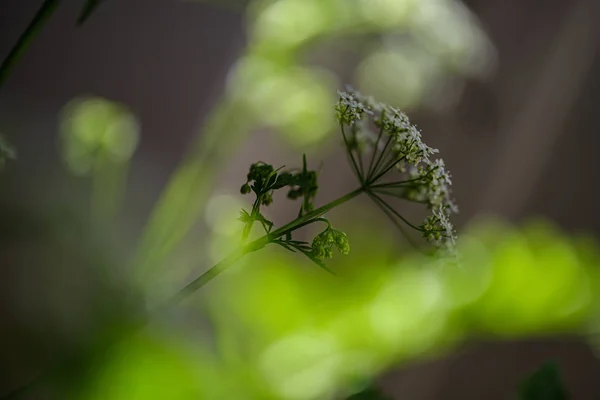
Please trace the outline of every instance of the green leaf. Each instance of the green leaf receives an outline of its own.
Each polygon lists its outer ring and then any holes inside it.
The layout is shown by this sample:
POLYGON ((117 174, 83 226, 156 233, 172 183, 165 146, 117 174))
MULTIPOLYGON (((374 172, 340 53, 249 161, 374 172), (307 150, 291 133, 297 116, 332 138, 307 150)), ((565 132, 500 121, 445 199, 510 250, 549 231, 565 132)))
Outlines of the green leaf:
POLYGON ((289 245, 285 242, 283 241, 277 240, 272 242, 290 251, 295 253, 296 251, 293 247, 289 245))
POLYGON ((243 208, 240 212, 240 216, 239 216, 238 220, 246 224, 252 222, 253 220, 252 216, 245 210, 243 208))
POLYGON ((563 400, 570 399, 566 389, 561 381, 557 366, 553 362, 545 364, 523 381, 520 385, 518 399, 521 400, 563 400))
POLYGON ((313 255, 311 251, 309 251, 303 250, 299 248, 300 251, 308 258, 324 270, 329 273, 333 275, 336 275, 333 271, 326 266, 324 262, 313 255))
POLYGON ((77 21, 77 25, 80 26, 88 20, 91 16, 93 12, 97 10, 98 6, 106 0, 86 0, 83 8, 77 21))

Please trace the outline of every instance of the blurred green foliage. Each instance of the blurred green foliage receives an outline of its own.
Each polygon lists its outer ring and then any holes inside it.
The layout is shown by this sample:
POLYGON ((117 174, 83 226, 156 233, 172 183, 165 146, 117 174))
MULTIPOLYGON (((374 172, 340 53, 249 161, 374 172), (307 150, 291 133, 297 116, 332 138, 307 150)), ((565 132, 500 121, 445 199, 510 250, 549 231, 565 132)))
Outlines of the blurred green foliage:
MULTIPOLYGON (((459 267, 416 255, 390 258, 395 242, 391 239, 360 242, 348 261, 337 263, 334 277, 307 265, 299 258, 284 252, 264 250, 248 256, 244 267, 229 270, 209 287, 204 299, 215 328, 216 352, 194 353, 183 351, 177 357, 190 361, 188 373, 197 373, 198 393, 219 393, 220 397, 199 398, 300 399, 325 399, 337 395, 349 396, 363 389, 364 383, 391 366, 418 358, 435 356, 472 337, 497 339, 584 332, 588 324, 597 318, 600 255, 596 242, 568 237, 547 223, 534 222, 519 229, 490 221, 473 225, 459 241, 461 263, 459 267)), ((145 363, 158 364, 163 372, 159 374, 165 385, 190 375, 176 371, 181 361, 148 357, 142 353, 155 351, 150 347, 119 369, 109 363, 104 367, 112 373, 124 372, 129 399, 136 385, 152 387, 158 380, 129 378, 130 374, 144 374, 145 363)), ((145 399, 164 398, 157 394, 148 395, 145 399)), ((118 351, 115 356, 121 366, 123 359, 118 351)), ((163 345, 168 348, 174 344, 167 340, 163 345)), ((109 398, 121 398, 118 391, 109 398)), ((177 340, 174 353, 183 341, 177 340)), ((529 387, 540 386, 531 380, 529 387)))
POLYGON ((104 163, 125 163, 129 161, 138 144, 139 136, 139 128, 137 120, 125 106, 103 98, 88 97, 74 99, 64 107, 61 123, 60 149, 70 172, 76 175, 87 175, 93 173, 95 169, 102 168, 104 163))
POLYGON ((60 121, 59 151, 69 172, 74 175, 91 177, 92 182, 91 207, 91 217, 97 229, 103 225, 111 227, 111 223, 118 212, 120 203, 126 184, 126 179, 130 161, 139 142, 139 122, 125 105, 106 99, 97 97, 84 97, 71 100, 63 109, 60 121))
POLYGON ((459 2, 442 0, 258 0, 250 3, 248 10, 248 48, 233 70, 229 86, 230 95, 243 99, 261 122, 277 129, 295 143, 302 145, 321 141, 334 127, 330 114, 322 111, 335 100, 331 96, 341 86, 337 77, 326 69, 333 67, 335 57, 343 57, 335 51, 346 46, 361 60, 355 72, 358 88, 404 108, 418 105, 443 78, 454 75, 474 75, 485 73, 493 59, 491 47, 473 15, 459 2), (319 65, 314 63, 308 65, 302 60, 321 46, 332 55, 319 65), (367 46, 359 45, 361 37, 367 41, 367 46))

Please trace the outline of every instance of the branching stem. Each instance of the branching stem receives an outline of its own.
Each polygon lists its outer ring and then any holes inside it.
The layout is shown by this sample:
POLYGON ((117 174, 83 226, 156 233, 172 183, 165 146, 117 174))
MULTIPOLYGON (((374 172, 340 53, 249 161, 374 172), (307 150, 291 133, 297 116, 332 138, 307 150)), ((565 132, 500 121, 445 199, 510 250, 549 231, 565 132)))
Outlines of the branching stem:
POLYGON ((317 220, 321 220, 321 216, 330 210, 352 199, 368 189, 361 187, 333 201, 298 218, 268 234, 261 237, 243 246, 218 263, 189 283, 171 298, 166 305, 166 307, 177 304, 183 299, 196 291, 224 271, 241 258, 246 255, 262 248, 279 238, 317 220))
POLYGON ((362 186, 364 183, 364 179, 360 172, 359 168, 355 159, 353 150, 347 138, 343 124, 340 124, 341 131, 343 136, 344 142, 347 149, 347 152, 351 160, 353 168, 353 170, 357 178, 361 184, 362 186))

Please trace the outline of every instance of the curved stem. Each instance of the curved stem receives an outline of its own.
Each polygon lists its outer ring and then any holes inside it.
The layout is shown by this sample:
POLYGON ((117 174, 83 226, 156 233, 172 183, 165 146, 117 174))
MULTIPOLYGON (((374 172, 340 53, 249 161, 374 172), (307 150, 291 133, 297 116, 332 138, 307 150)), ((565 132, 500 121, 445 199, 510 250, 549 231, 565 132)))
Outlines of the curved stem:
POLYGON ((369 186, 370 189, 387 188, 394 188, 401 187, 407 184, 412 183, 419 181, 423 179, 423 176, 418 178, 403 181, 399 181, 383 183, 380 184, 370 185, 369 186))
POLYGON ((101 3, 102 3, 106 0, 87 0, 81 13, 77 20, 77 25, 80 26, 84 24, 91 16, 101 3))
POLYGON ((359 170, 359 168, 356 162, 353 151, 348 141, 347 136, 345 132, 344 125, 340 123, 340 126, 345 145, 347 149, 347 152, 351 160, 353 168, 353 170, 356 176, 361 184, 362 185, 364 184, 364 180, 359 170))
POLYGON ((360 176, 364 179, 365 175, 365 171, 364 167, 363 156, 361 152, 358 148, 357 133, 357 125, 353 123, 352 128, 352 137, 357 146, 356 157, 358 161, 358 165, 360 173, 360 176))
POLYGON ((404 227, 398 222, 394 216, 383 204, 380 198, 374 196, 370 191, 366 193, 372 198, 374 202, 386 215, 398 229, 401 233, 406 239, 409 243, 411 245, 417 250, 421 251, 420 247, 417 244, 413 239, 406 231, 404 227))
POLYGON ((329 221, 327 219, 323 218, 317 218, 301 223, 300 225, 296 226, 292 229, 288 230, 288 232, 284 233, 284 235, 288 233, 289 232, 290 233, 296 230, 315 222, 326 222, 330 228, 331 226, 331 225, 329 221))
POLYGON ((382 177, 395 166, 406 158, 406 156, 404 156, 396 160, 388 166, 381 172, 376 175, 376 176, 369 180, 369 182, 373 183, 375 182, 382 177))
MULTIPOLYGON (((384 124, 382 123, 380 127, 380 128, 377 139, 374 145, 371 157, 369 164, 367 175, 367 181, 371 181, 370 180, 374 171, 373 169, 374 165, 373 165, 382 135, 383 135, 384 128, 384 124)), ((382 118, 381 116, 382 120, 385 114, 385 111, 382 112, 382 118)))
POLYGON ((392 213, 406 224, 412 228, 418 231, 422 232, 424 230, 423 229, 413 224, 405 218, 388 204, 376 194, 371 191, 366 192, 373 198, 376 199, 392 213))
MULTIPOLYGON (((390 144, 392 140, 392 136, 389 136, 386 142, 382 151, 380 152, 374 165, 372 171, 367 179, 367 182, 373 183, 374 181, 371 177, 376 174, 384 157, 387 155, 386 153, 390 144)), ((374 149, 374 153, 376 150, 378 149, 374 149)))
POLYGON ((413 200, 403 196, 400 194, 391 192, 391 191, 379 188, 371 188, 372 192, 381 194, 396 198, 402 200, 407 201, 413 203, 428 205, 429 203, 428 201, 420 200, 413 200))

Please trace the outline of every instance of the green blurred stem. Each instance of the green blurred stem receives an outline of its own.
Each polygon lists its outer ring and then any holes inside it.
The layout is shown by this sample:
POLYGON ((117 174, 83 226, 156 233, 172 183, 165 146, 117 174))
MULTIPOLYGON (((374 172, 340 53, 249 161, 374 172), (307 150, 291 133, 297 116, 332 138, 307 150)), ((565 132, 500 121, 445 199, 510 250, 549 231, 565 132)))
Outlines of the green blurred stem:
POLYGON ((203 208, 212 187, 222 171, 222 165, 241 143, 245 134, 253 129, 255 123, 244 104, 232 99, 224 99, 217 106, 204 126, 203 133, 198 138, 192 149, 170 179, 167 186, 161 195, 151 215, 138 247, 134 265, 138 275, 147 277, 155 267, 159 266, 187 234, 196 221, 198 215, 203 208))
POLYGON ((39 33, 53 14, 62 0, 45 0, 33 19, 27 27, 0 66, 0 88, 2 87, 12 70, 33 40, 39 33))
POLYGON ((188 284, 170 299, 166 306, 174 305, 200 288, 231 266, 242 257, 250 253, 261 249, 273 241, 306 225, 317 220, 321 220, 321 216, 332 209, 350 200, 369 189, 361 187, 333 201, 298 218, 268 234, 261 237, 243 246, 218 263, 188 284))
POLYGON ((116 163, 103 157, 99 159, 92 178, 91 213, 92 223, 94 227, 99 228, 110 225, 114 220, 119 208, 126 182, 126 178, 129 167, 129 163, 116 163))

